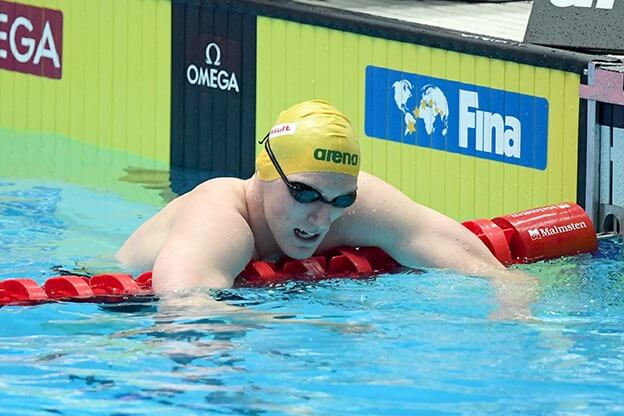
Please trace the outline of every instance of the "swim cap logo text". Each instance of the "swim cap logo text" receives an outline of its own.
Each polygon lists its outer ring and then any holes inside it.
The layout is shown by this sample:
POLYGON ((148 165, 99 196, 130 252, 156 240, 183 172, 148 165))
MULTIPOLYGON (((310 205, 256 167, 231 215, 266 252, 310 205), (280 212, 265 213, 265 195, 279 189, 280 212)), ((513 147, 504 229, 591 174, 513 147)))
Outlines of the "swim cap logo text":
POLYGON ((359 158, 357 154, 352 154, 348 152, 342 152, 329 149, 319 148, 314 150, 314 158, 317 160, 330 162, 338 164, 342 164, 356 166, 358 163, 359 158))
POLYGON ((0 68, 56 79, 60 79, 62 74, 62 51, 63 15, 61 11, 6 2, 0 0, 0 68))
POLYGON ((297 123, 287 123, 285 124, 281 124, 274 126, 271 130, 269 134, 269 138, 273 138, 286 135, 291 135, 295 134, 297 127, 297 123))

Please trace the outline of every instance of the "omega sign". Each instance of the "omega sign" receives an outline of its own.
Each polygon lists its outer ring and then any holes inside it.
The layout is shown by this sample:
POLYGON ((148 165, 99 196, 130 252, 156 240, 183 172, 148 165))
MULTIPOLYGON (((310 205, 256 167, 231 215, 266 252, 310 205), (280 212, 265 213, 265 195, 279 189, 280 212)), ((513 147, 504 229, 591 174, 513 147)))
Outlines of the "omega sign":
POLYGON ((187 81, 192 85, 196 85, 214 89, 218 89, 222 91, 234 91, 239 94, 239 86, 235 72, 229 72, 221 67, 222 52, 220 47, 217 43, 211 42, 205 47, 205 65, 198 66, 194 64, 188 65, 186 72, 187 81))
POLYGON ((0 0, 0 68, 57 79, 61 79, 62 71, 62 50, 63 16, 61 11, 12 3, 0 0))

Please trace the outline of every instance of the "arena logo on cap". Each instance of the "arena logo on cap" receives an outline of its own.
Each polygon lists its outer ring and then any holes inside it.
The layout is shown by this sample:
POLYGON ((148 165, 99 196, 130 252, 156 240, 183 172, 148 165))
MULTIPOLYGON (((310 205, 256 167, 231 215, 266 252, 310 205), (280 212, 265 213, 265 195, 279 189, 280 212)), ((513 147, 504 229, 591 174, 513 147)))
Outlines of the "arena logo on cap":
POLYGON ((280 124, 273 127, 270 132, 269 137, 269 138, 273 138, 286 135, 290 135, 295 134, 297 127, 297 123, 288 123, 284 124, 280 124))
POLYGON ((320 148, 316 148, 314 151, 314 157, 316 160, 348 165, 357 166, 359 158, 357 154, 352 154, 348 152, 345 152, 328 149, 320 148))
POLYGON ((548 101, 544 98, 500 90, 377 67, 368 66, 366 72, 365 132, 368 136, 423 147, 543 170, 547 161, 548 101))
POLYGON ((222 55, 221 48, 216 42, 210 42, 206 47, 204 52, 205 58, 205 63, 209 67, 199 66, 192 64, 188 64, 186 73, 187 81, 192 85, 199 85, 214 89, 218 89, 222 91, 230 91, 234 90, 237 94, 240 92, 237 78, 235 72, 228 72, 227 70, 220 68, 222 55))
POLYGON ((60 79, 62 75, 62 53, 63 15, 61 11, 8 2, 0 0, 0 68, 56 79, 60 79))

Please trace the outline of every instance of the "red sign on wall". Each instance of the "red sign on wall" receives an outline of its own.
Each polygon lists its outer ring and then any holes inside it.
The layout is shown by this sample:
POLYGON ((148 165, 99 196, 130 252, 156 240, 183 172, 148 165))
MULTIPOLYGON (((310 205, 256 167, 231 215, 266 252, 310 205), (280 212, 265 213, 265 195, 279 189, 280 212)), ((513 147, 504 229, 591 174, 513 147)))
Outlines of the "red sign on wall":
POLYGON ((63 15, 61 11, 8 2, 0 0, 0 68, 57 79, 61 79, 62 73, 63 15))

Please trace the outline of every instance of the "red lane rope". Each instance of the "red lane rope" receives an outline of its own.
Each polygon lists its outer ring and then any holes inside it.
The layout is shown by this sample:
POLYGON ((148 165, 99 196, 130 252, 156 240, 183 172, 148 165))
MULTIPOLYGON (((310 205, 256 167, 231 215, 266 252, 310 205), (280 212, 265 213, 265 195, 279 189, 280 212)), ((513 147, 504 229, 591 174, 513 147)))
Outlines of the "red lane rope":
MULTIPOLYGON (((0 305, 31 305, 54 301, 94 302, 103 303, 117 303, 144 297, 153 296, 152 287, 152 272, 146 272, 135 278, 128 274, 111 273, 96 275, 90 278, 71 275, 57 276, 47 279, 41 287, 34 280, 27 278, 17 278, 0 281, 0 305)), ((400 265, 380 249, 372 247, 357 248, 342 248, 330 251, 319 256, 304 260, 282 259, 277 262, 251 261, 235 282, 235 287, 250 287, 265 286, 291 280, 309 280, 314 281, 333 278, 362 278, 389 271, 400 265)))
POLYGON ((495 218, 491 220, 483 219, 464 222, 465 226, 478 237, 503 264, 526 263, 589 252, 598 251, 598 242, 596 232, 593 224, 582 207, 574 203, 562 203, 531 209, 508 215, 495 218))
MULTIPOLYGON (((568 255, 597 251, 598 241, 593 224, 581 207, 573 203, 560 203, 491 219, 481 219, 464 222, 464 226, 476 235, 503 264, 525 263, 568 255)), ((308 280, 313 281, 332 278, 361 278, 391 271, 400 265, 381 249, 374 247, 342 247, 305 260, 282 259, 277 262, 251 261, 235 282, 235 287, 247 287, 264 286, 291 280, 308 280)), ((30 278, 17 278, 0 281, 0 305, 23 305, 43 303, 56 300, 98 302, 111 303, 152 296, 152 272, 146 272, 135 278, 127 274, 100 274, 90 278, 69 275, 52 277, 41 286, 30 278)))

